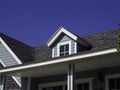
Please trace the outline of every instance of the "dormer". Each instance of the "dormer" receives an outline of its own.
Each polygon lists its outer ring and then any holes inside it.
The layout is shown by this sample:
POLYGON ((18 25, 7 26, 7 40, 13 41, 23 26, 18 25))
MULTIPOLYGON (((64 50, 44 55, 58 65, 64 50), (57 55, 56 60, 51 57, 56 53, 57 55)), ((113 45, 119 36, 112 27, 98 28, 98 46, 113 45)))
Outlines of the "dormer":
POLYGON ((91 45, 86 42, 86 41, 72 33, 65 29, 66 28, 60 27, 53 35, 48 41, 47 44, 48 47, 51 47, 52 51, 52 58, 57 57, 69 55, 79 53, 77 52, 81 52, 87 50, 91 48, 91 45))

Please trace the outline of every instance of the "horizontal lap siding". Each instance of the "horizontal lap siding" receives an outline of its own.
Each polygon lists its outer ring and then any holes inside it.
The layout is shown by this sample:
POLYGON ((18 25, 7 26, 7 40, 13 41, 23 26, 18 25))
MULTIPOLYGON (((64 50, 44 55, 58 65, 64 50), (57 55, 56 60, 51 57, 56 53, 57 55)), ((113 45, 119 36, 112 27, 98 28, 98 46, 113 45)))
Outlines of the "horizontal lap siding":
MULTIPOLYGON (((2 43, 0 43, 0 59, 3 62, 5 66, 8 67, 8 66, 14 66, 14 65, 18 65, 18 62, 13 58, 13 56, 8 52, 8 50, 2 45, 2 43)), ((6 90, 10 90, 11 89, 14 90, 14 89, 19 90, 17 88, 20 87, 17 84, 14 80, 11 81, 12 78, 7 79, 7 81, 6 81, 6 87, 5 88, 7 88, 6 90), (8 84, 10 84, 8 85, 8 84), (9 88, 9 89, 8 89, 9 88)), ((15 77, 18 82, 21 83, 21 78, 20 77, 15 77)))
POLYGON ((17 65, 18 63, 17 62, 6 49, 0 42, 0 60, 7 66, 5 67, 10 66, 17 65))
POLYGON ((54 57, 57 57, 57 44, 63 42, 71 41, 71 54, 74 54, 75 50, 75 41, 68 37, 69 36, 63 35, 65 36, 61 37, 61 39, 55 44, 53 48, 54 48, 54 57))

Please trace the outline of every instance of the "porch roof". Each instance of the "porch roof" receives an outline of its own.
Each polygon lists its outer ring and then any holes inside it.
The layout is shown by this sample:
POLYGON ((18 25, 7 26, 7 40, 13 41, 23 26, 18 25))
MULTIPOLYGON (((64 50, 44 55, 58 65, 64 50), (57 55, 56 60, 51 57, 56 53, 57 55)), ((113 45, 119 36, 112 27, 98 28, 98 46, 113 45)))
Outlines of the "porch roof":
MULTIPOLYGON (((27 64, 13 66, 11 67, 7 67, 0 70, 0 74, 12 75, 26 77, 35 77, 39 76, 40 77, 50 75, 63 74, 67 72, 68 66, 66 66, 70 63, 75 63, 76 65, 76 72, 80 71, 81 70, 86 70, 91 68, 95 69, 96 68, 100 68, 100 64, 103 67, 103 64, 105 64, 104 66, 109 66, 107 65, 106 64, 111 61, 115 61, 111 59, 114 58, 116 58, 116 60, 119 56, 118 55, 114 57, 112 56, 116 55, 112 53, 116 53, 118 52, 116 48, 111 48, 103 50, 99 51, 96 51, 88 53, 82 54, 73 55, 66 57, 53 59, 49 61, 43 62, 38 62, 27 64)), ((113 65, 113 63, 109 64, 111 65, 113 65)), ((118 64, 118 62, 115 63, 118 64)))

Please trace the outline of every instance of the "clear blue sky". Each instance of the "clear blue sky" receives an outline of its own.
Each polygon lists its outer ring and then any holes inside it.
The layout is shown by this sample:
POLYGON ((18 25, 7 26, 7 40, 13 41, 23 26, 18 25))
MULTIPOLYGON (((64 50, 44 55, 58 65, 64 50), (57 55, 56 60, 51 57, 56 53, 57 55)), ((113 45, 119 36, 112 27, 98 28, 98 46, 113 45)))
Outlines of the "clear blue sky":
POLYGON ((119 26, 116 24, 120 23, 120 0, 0 0, 0 31, 25 43, 32 46, 39 46, 45 44, 47 41, 56 30, 61 26, 65 27, 65 28, 74 33, 80 36, 91 34, 111 29, 117 28, 119 26))

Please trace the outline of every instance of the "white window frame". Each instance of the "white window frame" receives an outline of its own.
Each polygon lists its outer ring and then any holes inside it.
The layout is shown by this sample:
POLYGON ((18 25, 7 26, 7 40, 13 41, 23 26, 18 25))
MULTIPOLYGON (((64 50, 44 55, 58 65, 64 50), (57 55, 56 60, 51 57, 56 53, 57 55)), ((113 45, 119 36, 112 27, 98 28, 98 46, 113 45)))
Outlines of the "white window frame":
POLYGON ((74 49, 74 53, 77 53, 77 42, 74 42, 74 46, 75 48, 74 49))
MULTIPOLYGON (((67 81, 61 81, 59 82, 53 82, 41 84, 38 84, 39 90, 42 90, 43 87, 47 87, 58 86, 63 86, 63 90, 65 90, 65 85, 67 85, 67 81)), ((92 83, 93 77, 89 78, 77 79, 75 82, 76 85, 80 83, 82 84, 83 83, 89 83, 89 90, 92 90, 92 83)))
POLYGON ((119 74, 115 74, 107 75, 105 77, 105 90, 109 90, 109 79, 111 79, 120 78, 120 72, 119 74))
POLYGON ((62 42, 57 44, 57 55, 59 58, 60 54, 60 46, 64 45, 69 44, 69 56, 71 53, 71 41, 65 41, 67 42, 62 42))

